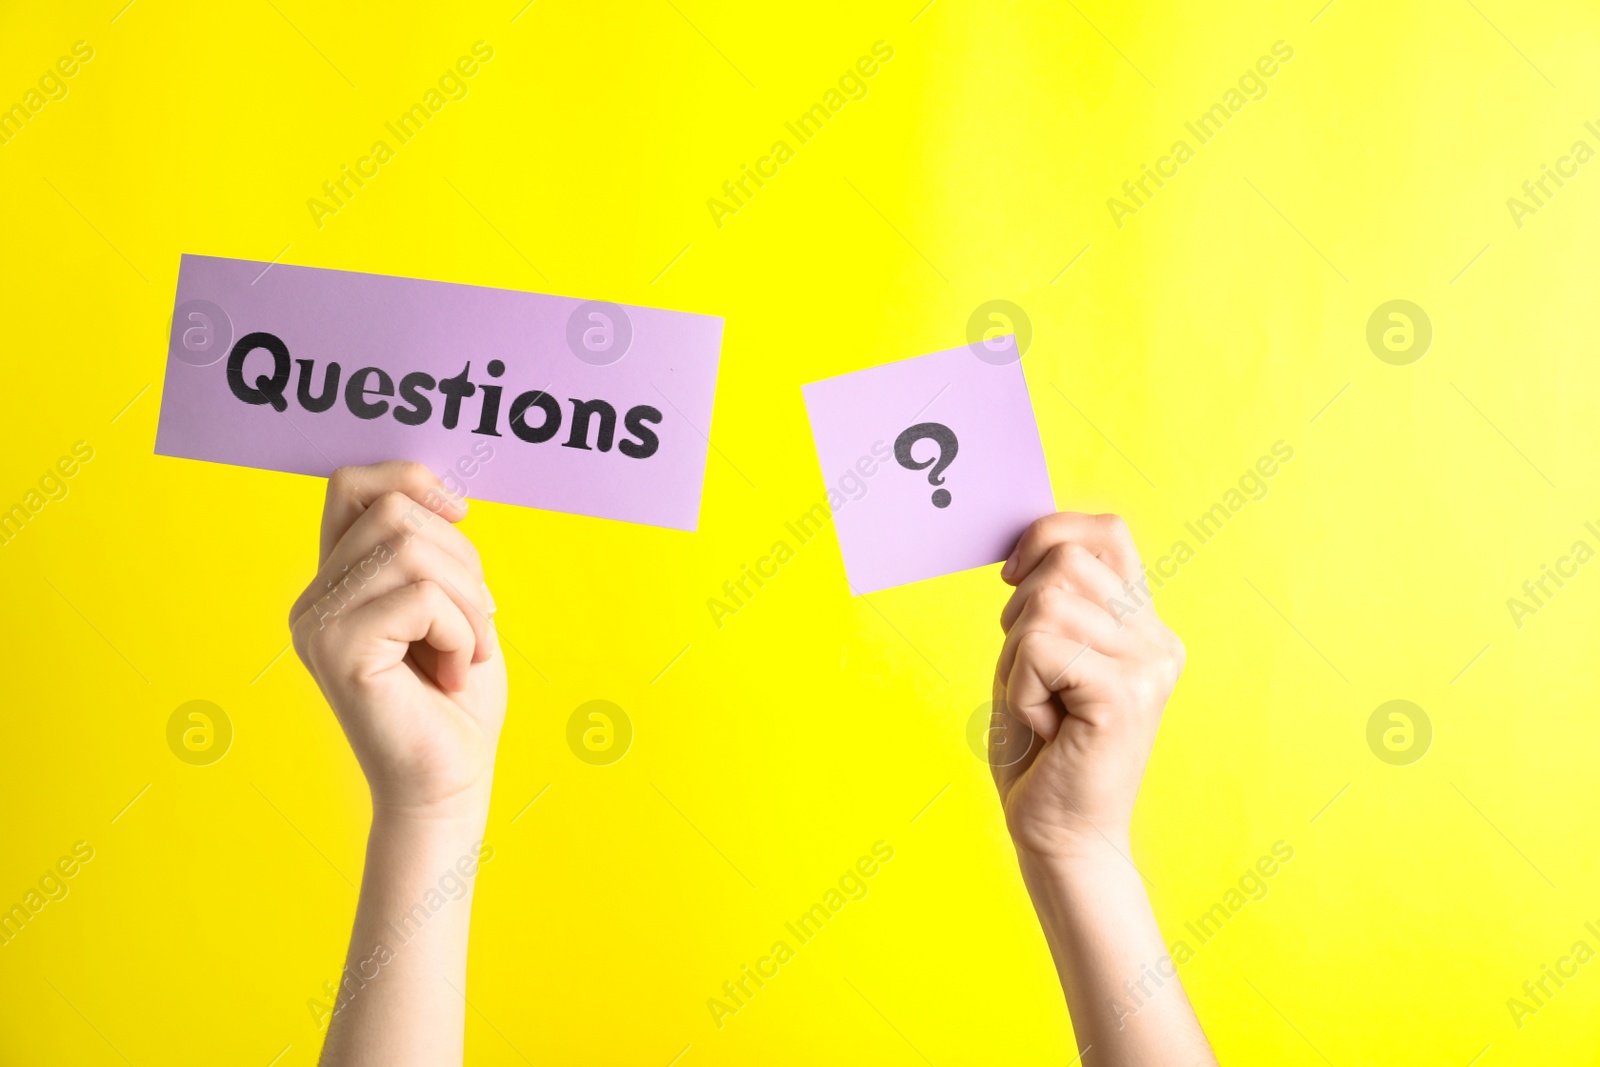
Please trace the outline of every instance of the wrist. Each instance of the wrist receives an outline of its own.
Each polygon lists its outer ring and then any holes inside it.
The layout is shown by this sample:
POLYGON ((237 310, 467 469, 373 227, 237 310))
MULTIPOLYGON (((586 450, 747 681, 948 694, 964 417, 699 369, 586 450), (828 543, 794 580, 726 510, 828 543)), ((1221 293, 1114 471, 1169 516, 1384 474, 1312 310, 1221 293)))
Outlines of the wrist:
POLYGON ((1064 887, 1098 884, 1117 877, 1132 869, 1130 843, 1126 833, 1102 834, 1095 832, 1085 835, 1061 835, 1042 840, 1015 838, 1014 843, 1022 872, 1029 882, 1041 881, 1064 887))
POLYGON ((419 845, 442 844, 466 844, 481 838, 486 827, 489 802, 487 785, 481 793, 461 794, 442 802, 415 803, 373 797, 372 833, 419 845))
POLYGON ((440 833, 477 827, 480 831, 486 823, 492 790, 492 768, 469 785, 443 797, 418 798, 411 789, 391 790, 372 782, 370 790, 374 825, 380 822, 418 834, 440 833))
POLYGON ((1020 857, 1036 865, 1083 867, 1103 863, 1109 858, 1128 855, 1132 816, 1131 805, 1101 803, 1087 806, 1069 799, 1063 811, 1060 806, 1039 804, 1037 799, 1013 793, 1003 805, 1007 830, 1020 857))
POLYGON ((487 823, 487 806, 469 811, 444 811, 382 806, 374 804, 371 827, 374 834, 381 833, 397 839, 421 843, 461 841, 481 837, 487 823))

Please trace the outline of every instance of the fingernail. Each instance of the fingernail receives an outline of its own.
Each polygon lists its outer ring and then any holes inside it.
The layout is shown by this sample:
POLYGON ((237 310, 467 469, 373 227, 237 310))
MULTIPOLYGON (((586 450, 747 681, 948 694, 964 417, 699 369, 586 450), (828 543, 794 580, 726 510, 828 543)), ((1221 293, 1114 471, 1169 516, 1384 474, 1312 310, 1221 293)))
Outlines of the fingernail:
POLYGON ((1014 549, 1012 554, 1006 561, 1002 570, 1001 574, 1002 580, 1008 580, 1012 577, 1017 565, 1016 553, 1014 549))
POLYGON ((492 617, 496 610, 496 603, 486 583, 482 583, 482 587, 487 603, 487 613, 492 617))
POLYGON ((488 644, 488 656, 485 658, 491 658, 498 647, 498 637, 496 628, 492 616, 489 620, 487 628, 488 644))

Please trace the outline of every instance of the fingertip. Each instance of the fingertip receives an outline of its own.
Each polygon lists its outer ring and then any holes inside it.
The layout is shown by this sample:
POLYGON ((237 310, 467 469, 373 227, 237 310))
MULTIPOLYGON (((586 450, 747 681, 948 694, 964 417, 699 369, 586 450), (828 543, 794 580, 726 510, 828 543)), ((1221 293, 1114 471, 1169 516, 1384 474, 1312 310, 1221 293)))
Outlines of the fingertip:
POLYGON ((494 626, 494 614, 496 610, 494 599, 486 583, 480 583, 483 598, 483 602, 479 615, 483 624, 483 635, 477 639, 473 664, 486 662, 492 658, 497 639, 494 626))
POLYGON ((1052 740, 1059 724, 1053 720, 1048 708, 1030 704, 1019 706, 1007 701, 1005 712, 1010 718, 1019 723, 1031 732, 1047 741, 1052 740))
POLYGON ((1028 524, 1018 537, 1015 544, 1002 569, 1001 576, 1003 581, 1011 585, 1016 585, 1027 576, 1023 571, 1024 548, 1041 537, 1046 526, 1055 516, 1042 516, 1028 524))
POLYGON ((464 494, 450 487, 445 480, 424 464, 408 461, 400 465, 401 474, 400 478, 406 492, 421 503, 433 513, 452 522, 457 522, 466 516, 467 504, 464 494))
POLYGON ((1045 716, 1041 715, 1037 717, 1047 719, 1042 728, 1037 723, 1029 723, 1030 728, 1046 744, 1053 742, 1059 732, 1062 720, 1059 716, 1045 716))
POLYGON ((467 499, 463 496, 457 496, 444 487, 442 483, 438 483, 430 493, 437 497, 440 502, 432 509, 438 514, 453 523, 458 522, 465 518, 468 510, 467 499))
POLYGON ((451 693, 461 693, 467 689, 470 681, 470 664, 464 663, 459 659, 453 657, 441 664, 440 677, 440 687, 451 693))

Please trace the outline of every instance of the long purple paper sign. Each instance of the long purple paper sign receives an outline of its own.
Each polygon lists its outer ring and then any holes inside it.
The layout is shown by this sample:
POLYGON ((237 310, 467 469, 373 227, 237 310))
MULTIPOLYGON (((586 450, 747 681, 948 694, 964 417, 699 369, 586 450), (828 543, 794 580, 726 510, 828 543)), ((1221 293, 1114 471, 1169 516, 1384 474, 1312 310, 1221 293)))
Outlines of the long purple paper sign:
POLYGON ((697 527, 723 323, 718 317, 450 283, 184 254, 180 265, 156 449, 157 454, 327 477, 338 466, 406 458, 467 479, 467 493, 473 498, 687 530, 697 527))

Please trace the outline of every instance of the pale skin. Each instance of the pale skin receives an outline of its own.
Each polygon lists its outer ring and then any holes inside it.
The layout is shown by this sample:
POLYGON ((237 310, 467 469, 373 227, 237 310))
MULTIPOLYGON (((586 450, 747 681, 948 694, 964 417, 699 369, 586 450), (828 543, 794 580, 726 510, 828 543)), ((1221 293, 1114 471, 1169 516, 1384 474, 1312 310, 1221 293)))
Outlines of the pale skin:
MULTIPOLYGON (((467 511, 425 467, 399 462, 341 469, 331 478, 323 517, 318 571, 289 612, 295 647, 332 707, 370 784, 373 812, 366 864, 342 987, 321 1056, 322 1067, 435 1067, 462 1063, 471 887, 488 811, 495 754, 507 704, 506 674, 492 619, 495 609, 477 552, 455 525, 467 511), (407 920, 447 876, 454 893, 420 922, 407 920)), ((1183 647, 1146 602, 1130 614, 1107 606, 1142 574, 1126 527, 1113 517, 1064 513, 1036 521, 1023 536, 1001 574, 1016 589, 1001 618, 1006 637, 995 677, 995 720, 989 753, 1009 829, 1066 994, 1083 1061, 1090 1066, 1216 1064, 1177 978, 1168 976, 1135 1010, 1126 986, 1168 958, 1128 845, 1132 810, 1165 702, 1183 666, 1183 647)))
POLYGON ((507 676, 492 621, 494 609, 477 552, 455 525, 467 511, 426 468, 408 462, 339 469, 330 480, 323 519, 319 571, 289 612, 295 647, 332 707, 367 778, 374 808, 365 871, 343 981, 320 1061, 326 1067, 435 1067, 462 1063, 471 890, 488 810, 495 753, 507 705, 507 676), (432 891, 443 906, 415 911, 432 891))
POLYGON ((1006 637, 995 673, 990 763, 1027 888, 1035 905, 1064 990, 1082 1060, 1087 1067, 1193 1067, 1217 1063, 1177 976, 1129 849, 1131 816, 1165 704, 1183 668, 1183 643, 1159 620, 1143 583, 1142 569, 1126 525, 1117 516, 1059 513, 1030 525, 1002 569, 1002 578, 1015 589, 1000 618, 1006 637))

